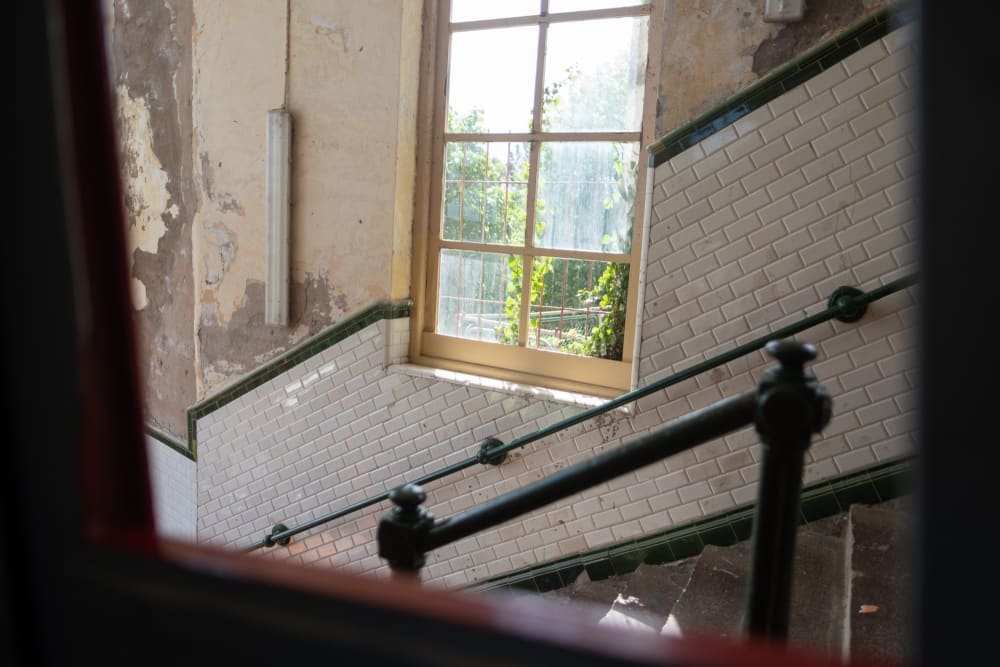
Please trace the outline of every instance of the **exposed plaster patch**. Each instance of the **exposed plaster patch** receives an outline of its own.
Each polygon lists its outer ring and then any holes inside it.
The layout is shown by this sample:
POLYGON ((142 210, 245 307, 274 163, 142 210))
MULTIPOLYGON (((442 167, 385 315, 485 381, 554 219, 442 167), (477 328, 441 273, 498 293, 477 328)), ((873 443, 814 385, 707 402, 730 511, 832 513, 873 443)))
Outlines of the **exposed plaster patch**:
POLYGON ((332 303, 342 312, 347 311, 348 307, 348 300, 346 295, 342 293, 338 293, 333 296, 332 303))
POLYGON ((128 231, 130 288, 136 313, 136 341, 146 407, 145 417, 152 424, 182 439, 186 431, 186 408, 196 400, 194 328, 195 312, 191 254, 191 233, 198 192, 191 177, 193 165, 191 121, 191 46, 193 11, 191 0, 156 0, 149 2, 102 0, 112 18, 108 43, 117 104, 123 184, 130 227, 128 231))
POLYGON ((122 129, 121 135, 128 138, 122 145, 125 176, 125 193, 126 205, 129 215, 129 237, 132 250, 138 249, 155 254, 158 249, 158 243, 167 231, 165 216, 175 219, 180 212, 176 204, 172 204, 168 188, 169 178, 153 148, 153 128, 150 121, 150 111, 144 97, 131 97, 125 85, 119 85, 117 89, 119 122, 122 129))
POLYGON ((326 36, 335 47, 339 43, 345 54, 351 49, 351 32, 350 28, 343 26, 339 26, 334 22, 322 16, 314 15, 310 18, 310 24, 314 27, 314 31, 317 35, 326 36))
POLYGON ((133 305, 136 311, 142 311, 148 304, 146 289, 145 285, 141 281, 134 277, 131 277, 131 292, 133 305))
POLYGON ((686 2, 668 3, 664 16, 664 46, 661 55, 660 85, 657 100, 656 133, 662 135, 710 109, 759 78, 751 71, 753 48, 763 40, 777 32, 778 28, 762 21, 762 2, 758 0, 730 0, 726 2, 686 2))
MULTIPOLYGON (((174 71, 171 75, 171 85, 173 92, 173 98, 171 99, 177 100, 181 99, 178 89, 178 72, 174 71)), ((178 104, 175 104, 176 114, 176 120, 178 127, 184 127, 185 120, 182 115, 182 105, 178 104)))
POLYGON ((881 5, 888 4, 887 0, 815 0, 807 5, 805 16, 802 21, 783 25, 778 32, 762 42, 753 54, 753 70, 758 76, 762 76, 808 50, 814 46, 832 37, 858 20, 864 15, 881 5))
POLYGON ((240 303, 227 321, 223 321, 218 302, 214 302, 210 289, 204 292, 198 331, 201 352, 202 394, 211 392, 214 388, 254 369, 328 326, 331 320, 332 303, 344 297, 331 291, 324 271, 321 275, 306 274, 305 282, 293 282, 291 286, 290 313, 291 328, 264 324, 264 282, 248 280, 240 303))
POLYGON ((217 209, 221 212, 232 212, 241 215, 246 215, 242 206, 231 193, 217 193, 213 191, 214 179, 214 173, 210 158, 207 153, 200 153, 202 185, 208 199, 215 204, 217 209))
POLYGON ((191 342, 176 340, 169 335, 157 335, 155 339, 155 353, 148 358, 146 366, 146 372, 149 379, 154 381, 149 383, 147 391, 151 391, 156 398, 162 400, 169 400, 172 392, 176 389, 175 385, 183 378, 185 382, 191 377, 193 370, 189 365, 182 366, 176 363, 176 359, 192 360, 194 351, 191 342))
POLYGON ((205 238, 209 251, 205 253, 205 283, 209 285, 216 285, 220 283, 235 257, 236 251, 236 235, 222 223, 216 222, 206 223, 205 238))
POLYGON ((878 9, 892 4, 891 0, 809 0, 803 21, 787 24, 766 23, 762 20, 763 0, 677 0, 665 4, 663 46, 660 56, 660 78, 656 104, 656 136, 663 136, 723 102, 782 65, 802 55, 878 9))

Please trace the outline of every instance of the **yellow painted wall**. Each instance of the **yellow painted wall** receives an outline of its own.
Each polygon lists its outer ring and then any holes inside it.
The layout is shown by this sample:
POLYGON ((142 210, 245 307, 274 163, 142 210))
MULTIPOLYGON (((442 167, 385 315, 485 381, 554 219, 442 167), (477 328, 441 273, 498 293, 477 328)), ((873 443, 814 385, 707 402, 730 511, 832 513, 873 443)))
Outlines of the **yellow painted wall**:
POLYGON ((202 203, 194 227, 199 397, 207 394, 373 301, 408 295, 409 255, 408 235, 412 216, 415 115, 421 3, 396 0, 365 1, 297 0, 289 2, 226 3, 202 1, 194 2, 194 136, 197 183, 202 203), (266 253, 265 186, 265 112, 285 105, 293 117, 291 247, 291 307, 289 327, 265 326, 262 319, 266 253))

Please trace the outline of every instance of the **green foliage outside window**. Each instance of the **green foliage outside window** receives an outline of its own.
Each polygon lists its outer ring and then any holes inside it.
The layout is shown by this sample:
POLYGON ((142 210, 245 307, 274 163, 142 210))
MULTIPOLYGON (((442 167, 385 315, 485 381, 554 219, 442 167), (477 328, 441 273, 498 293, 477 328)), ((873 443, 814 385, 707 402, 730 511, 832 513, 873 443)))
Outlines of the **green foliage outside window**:
MULTIPOLYGON (((517 344, 522 303, 524 259, 515 248, 524 245, 527 215, 528 143, 482 143, 447 143, 443 235, 446 239, 514 245, 509 259, 502 319, 496 326, 496 341, 517 344)), ((594 263, 537 256, 532 262, 529 301, 529 339, 541 348, 620 361, 623 353, 629 274, 629 265, 612 262, 595 263, 600 271, 595 280, 594 263), (560 313, 557 325, 538 315, 539 308, 547 313, 560 313), (562 316, 566 309, 589 315, 562 316)), ((547 87, 544 92, 544 126, 558 116, 565 95, 571 94, 573 114, 601 114, 603 107, 599 99, 591 104, 579 95, 613 95, 616 91, 595 92, 593 81, 578 82, 578 73, 570 68, 564 80, 547 87)), ((624 206, 629 224, 634 219, 636 158, 627 144, 615 144, 615 189, 604 201, 605 210, 624 206)), ((449 108, 448 132, 473 133, 483 132, 482 111, 475 109, 461 116, 449 108)), ((544 202, 536 198, 535 232, 538 239, 544 234, 547 222, 544 202)), ((629 248, 631 234, 629 229, 624 238, 607 235, 601 240, 604 248, 629 248)))

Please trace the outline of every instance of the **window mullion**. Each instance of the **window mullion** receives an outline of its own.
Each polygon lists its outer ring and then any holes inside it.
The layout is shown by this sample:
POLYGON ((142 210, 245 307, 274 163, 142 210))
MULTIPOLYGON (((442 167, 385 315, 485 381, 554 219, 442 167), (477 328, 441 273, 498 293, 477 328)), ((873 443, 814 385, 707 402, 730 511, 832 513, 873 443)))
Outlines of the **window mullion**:
MULTIPOLYGON (((524 245, 525 251, 522 257, 522 277, 518 335, 518 346, 526 347, 530 318, 532 273, 534 254, 530 251, 534 248, 536 205, 541 141, 535 140, 531 142, 528 187, 526 206, 526 223, 524 245)), ((545 56, 548 25, 539 24, 538 47, 536 57, 536 71, 532 125, 532 132, 536 134, 542 131, 545 56)), ((542 14, 548 13, 548 0, 542 0, 542 14)))
POLYGON ((536 203, 540 150, 540 141, 531 142, 529 170, 528 191, 526 202, 526 220, 523 258, 522 263, 521 306, 519 316, 519 330, 518 345, 522 347, 526 346, 529 321, 529 314, 531 295, 531 276, 534 254, 535 207, 536 203))
POLYGON ((452 33, 481 30, 541 24, 545 25, 587 20, 596 20, 625 17, 639 17, 651 15, 651 5, 647 4, 574 11, 565 11, 550 15, 547 0, 538 15, 531 15, 461 21, 449 24, 452 33))
MULTIPOLYGON (((460 178, 459 213, 458 240, 464 240, 465 199, 465 193, 467 185, 466 172, 468 144, 462 144, 462 157, 460 178)), ((445 155, 447 156, 448 146, 449 145, 445 144, 445 155)), ((447 157, 445 159, 445 168, 447 171, 447 157)), ((447 192, 447 179, 446 184, 445 192, 447 192)))
POLYGON ((623 131, 619 132, 605 131, 588 131, 568 132, 545 132, 537 134, 533 132, 516 133, 492 132, 445 132, 444 137, 445 143, 474 142, 529 142, 543 138, 551 142, 595 142, 599 141, 622 142, 640 142, 643 134, 639 131, 623 131))
MULTIPOLYGON (((611 253, 605 252, 543 247, 545 248, 534 248, 536 254, 554 258, 606 262, 629 263, 632 257, 631 253, 611 253)), ((441 248, 489 253, 514 254, 520 254, 521 246, 496 243, 482 243, 471 241, 445 240, 439 240, 437 246, 441 248)))

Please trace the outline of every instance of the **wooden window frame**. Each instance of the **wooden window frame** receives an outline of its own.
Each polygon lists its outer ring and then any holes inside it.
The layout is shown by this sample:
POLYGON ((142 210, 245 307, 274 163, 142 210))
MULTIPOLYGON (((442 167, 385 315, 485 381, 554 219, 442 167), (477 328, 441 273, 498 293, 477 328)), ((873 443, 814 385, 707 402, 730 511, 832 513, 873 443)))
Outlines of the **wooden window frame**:
MULTIPOLYGON (((420 92, 418 104, 417 170, 413 242, 411 335, 409 357, 411 363, 525 384, 606 397, 616 396, 635 387, 634 366, 637 360, 641 287, 644 277, 644 249, 648 212, 645 204, 649 183, 647 146, 653 143, 662 15, 661 0, 628 7, 548 14, 548 0, 540 0, 540 15, 453 23, 449 22, 450 0, 425 0, 420 92), (455 32, 493 28, 539 25, 540 34, 536 65, 535 97, 540 100, 544 79, 544 50, 548 25, 573 21, 648 16, 647 58, 641 124, 638 132, 541 132, 541 107, 535 104, 532 132, 459 134, 445 133, 450 35, 455 32), (535 185, 538 160, 534 159, 528 186, 529 198, 524 247, 444 241, 440 233, 445 148, 447 141, 489 141, 528 142, 536 155, 542 141, 623 141, 639 143, 631 243, 629 253, 607 253, 535 247, 533 230, 535 185), (522 307, 519 346, 479 341, 436 333, 439 254, 443 248, 516 254, 525 257, 525 267, 536 256, 584 260, 621 261, 630 267, 622 361, 616 361, 524 347, 530 307, 522 307)), ((522 280, 529 285, 529 271, 525 271, 522 280)), ((522 294, 530 294, 529 289, 522 286, 522 294)))

